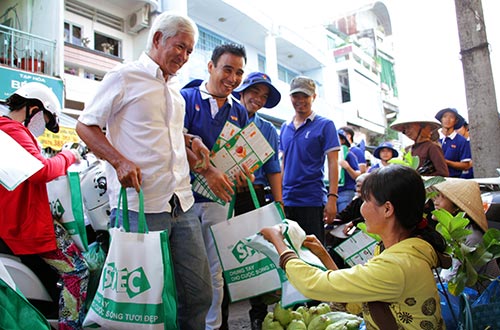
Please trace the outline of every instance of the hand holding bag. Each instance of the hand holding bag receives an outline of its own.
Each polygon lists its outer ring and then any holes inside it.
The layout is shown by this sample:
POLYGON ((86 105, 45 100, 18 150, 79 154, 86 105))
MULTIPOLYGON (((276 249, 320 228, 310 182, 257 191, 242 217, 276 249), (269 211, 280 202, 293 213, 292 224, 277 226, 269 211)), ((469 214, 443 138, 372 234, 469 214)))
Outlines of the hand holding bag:
POLYGON ((215 243, 220 262, 223 270, 223 275, 229 291, 229 295, 232 302, 238 301, 280 289, 281 283, 275 264, 264 255, 252 249, 246 245, 246 237, 258 232, 264 227, 281 223, 282 219, 280 212, 281 206, 275 203, 260 207, 251 181, 249 187, 256 209, 232 218, 235 201, 235 197, 231 202, 228 213, 228 220, 211 226, 211 230, 215 243))
POLYGON ((115 227, 110 229, 111 242, 101 276, 98 288, 90 309, 84 322, 84 326, 95 326, 95 324, 107 329, 163 329, 174 330, 178 329, 177 320, 177 308, 175 284, 173 271, 168 243, 168 231, 160 231, 148 232, 144 211, 144 203, 142 190, 139 194, 139 206, 138 233, 130 232, 126 191, 123 187, 120 192, 115 227), (123 228, 117 228, 121 206, 123 211, 123 228))
MULTIPOLYGON (((258 234, 262 228, 281 224, 285 225, 287 229, 284 236, 287 242, 291 242, 293 236, 297 236, 297 228, 289 229, 290 220, 286 220, 281 207, 277 202, 260 207, 252 184, 249 181, 249 189, 256 209, 246 213, 231 218, 234 208, 235 198, 231 202, 228 213, 228 220, 212 226, 211 231, 214 239, 228 289, 231 301, 234 302, 267 293, 281 290, 281 300, 282 306, 287 307, 310 300, 298 292, 289 282, 283 270, 279 266, 279 257, 273 245, 258 234), (261 250, 267 245, 272 253, 267 254, 261 250), (260 244, 255 242, 260 240, 260 244)), ((299 247, 295 251, 302 256, 306 255, 312 264, 321 263, 317 257, 309 255, 310 251, 305 251, 303 247, 299 247)))

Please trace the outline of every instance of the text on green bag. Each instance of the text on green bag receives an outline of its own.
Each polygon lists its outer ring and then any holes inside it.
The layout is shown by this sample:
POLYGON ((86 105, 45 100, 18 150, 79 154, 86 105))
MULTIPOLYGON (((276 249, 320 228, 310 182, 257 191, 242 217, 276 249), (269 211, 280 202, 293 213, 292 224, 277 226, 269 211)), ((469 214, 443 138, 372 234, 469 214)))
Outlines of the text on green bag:
POLYGON ((237 260, 241 263, 245 261, 248 257, 250 257, 256 253, 258 253, 256 251, 247 245, 242 241, 238 241, 235 245, 231 252, 237 260))
POLYGON ((119 292, 126 292, 129 297, 132 298, 150 289, 151 286, 142 267, 136 269, 129 272, 126 268, 119 270, 116 267, 114 262, 105 264, 105 269, 103 274, 104 278, 102 282, 103 284, 103 289, 110 289, 119 292))
POLYGON ((59 199, 55 199, 57 200, 50 202, 51 212, 53 216, 56 220, 60 220, 62 217, 65 211, 64 206, 63 208, 62 204, 59 199))

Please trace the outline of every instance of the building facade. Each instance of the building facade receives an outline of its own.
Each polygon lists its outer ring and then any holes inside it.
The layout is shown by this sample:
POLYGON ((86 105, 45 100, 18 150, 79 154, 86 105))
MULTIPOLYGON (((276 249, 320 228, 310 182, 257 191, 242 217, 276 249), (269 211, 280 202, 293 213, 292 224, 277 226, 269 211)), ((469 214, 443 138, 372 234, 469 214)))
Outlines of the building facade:
MULTIPOLYGON (((188 63, 179 71, 181 82, 207 77, 207 66, 212 50, 216 45, 226 42, 242 43, 246 48, 248 59, 246 71, 264 71, 268 73, 284 96, 288 95, 290 79, 298 75, 308 75, 316 81, 319 95, 312 108, 318 113, 334 120, 337 126, 349 124, 358 128, 360 139, 376 140, 384 137, 388 121, 395 117, 398 111, 397 92, 391 42, 392 29, 387 8, 382 1, 376 1, 348 13, 333 13, 332 18, 313 27, 301 28, 278 24, 273 14, 257 8, 247 1, 235 0, 5 0, 0 3, 0 40, 1 100, 26 81, 35 80, 48 84, 59 95, 65 113, 76 118, 90 99, 103 76, 115 65, 137 59, 144 48, 151 23, 157 14, 168 9, 188 14, 197 24, 200 32, 198 44, 188 63)), ((292 118, 294 111, 288 97, 284 97, 275 109, 264 109, 260 112, 277 125, 292 118)))

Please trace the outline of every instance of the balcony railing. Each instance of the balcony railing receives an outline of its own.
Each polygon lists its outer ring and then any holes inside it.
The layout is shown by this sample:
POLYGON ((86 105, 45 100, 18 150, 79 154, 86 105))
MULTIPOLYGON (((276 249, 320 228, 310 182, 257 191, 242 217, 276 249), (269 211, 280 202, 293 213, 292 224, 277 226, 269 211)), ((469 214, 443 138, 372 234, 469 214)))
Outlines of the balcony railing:
POLYGON ((119 64, 123 62, 122 58, 104 53, 104 52, 72 44, 65 42, 64 49, 64 60, 65 66, 76 68, 81 68, 88 72, 103 75, 119 64))
POLYGON ((2 25, 0 25, 0 64, 19 69, 37 73, 45 74, 55 76, 55 57, 56 41, 51 40, 2 25))

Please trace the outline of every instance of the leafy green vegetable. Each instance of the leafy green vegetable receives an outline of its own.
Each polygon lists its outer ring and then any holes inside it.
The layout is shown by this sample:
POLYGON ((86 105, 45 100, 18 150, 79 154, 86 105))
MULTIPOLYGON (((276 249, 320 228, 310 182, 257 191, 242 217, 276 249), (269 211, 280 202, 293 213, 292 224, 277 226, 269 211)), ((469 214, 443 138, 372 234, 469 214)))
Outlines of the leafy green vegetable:
POLYGON ((455 216, 453 216, 443 208, 432 212, 438 222, 436 229, 445 239, 447 244, 447 248, 446 252, 459 261, 460 265, 456 273, 448 283, 448 290, 454 295, 458 295, 463 291, 465 287, 472 287, 479 281, 491 279, 485 275, 478 274, 476 270, 485 265, 492 260, 500 257, 500 231, 494 228, 488 229, 484 235, 481 242, 471 247, 465 244, 467 236, 471 234, 471 230, 466 229, 470 222, 462 211, 455 216))

